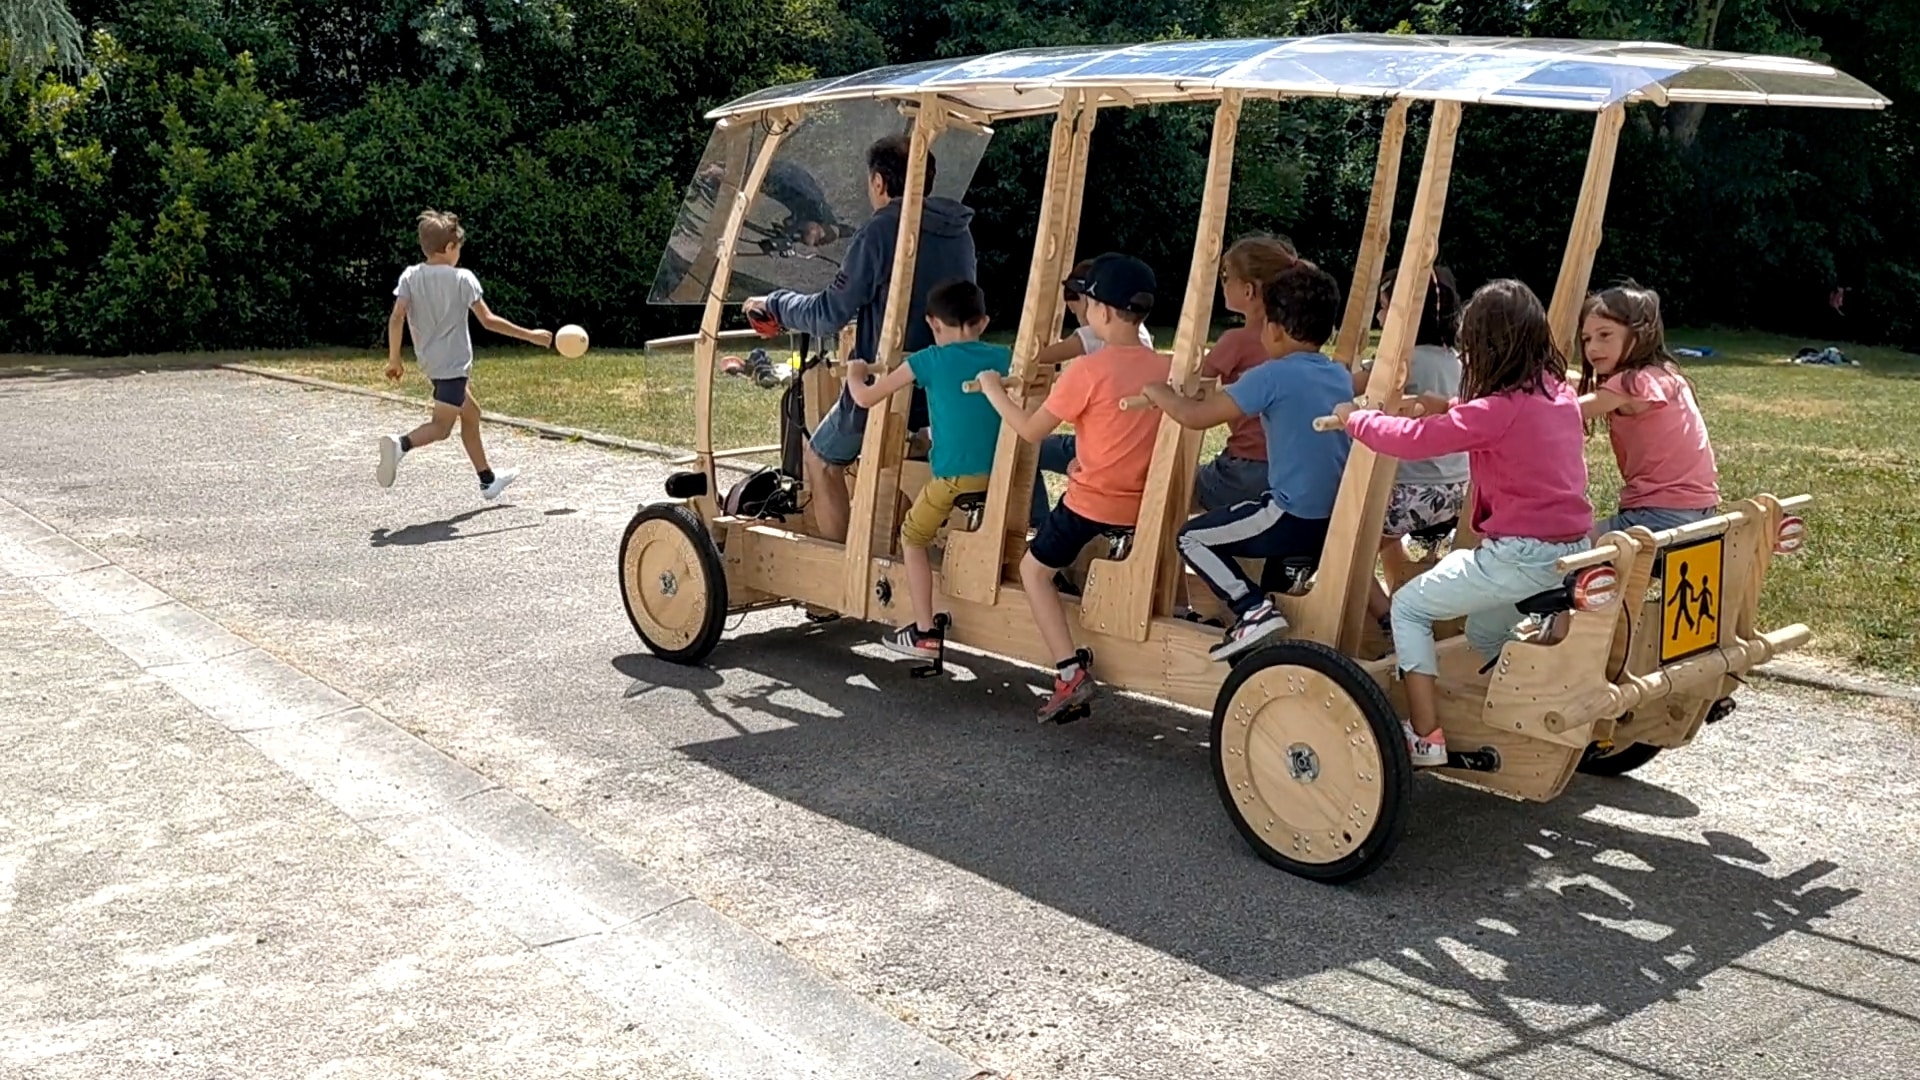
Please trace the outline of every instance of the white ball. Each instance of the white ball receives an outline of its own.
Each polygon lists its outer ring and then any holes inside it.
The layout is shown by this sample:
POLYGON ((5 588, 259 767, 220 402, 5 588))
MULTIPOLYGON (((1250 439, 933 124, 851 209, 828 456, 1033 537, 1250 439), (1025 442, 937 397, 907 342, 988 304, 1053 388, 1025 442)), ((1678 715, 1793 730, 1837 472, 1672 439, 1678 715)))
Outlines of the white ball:
POLYGON ((588 349, 589 339, 587 332, 579 325, 569 324, 559 329, 555 335, 554 344, 557 351, 563 356, 569 358, 576 358, 584 354, 588 349))

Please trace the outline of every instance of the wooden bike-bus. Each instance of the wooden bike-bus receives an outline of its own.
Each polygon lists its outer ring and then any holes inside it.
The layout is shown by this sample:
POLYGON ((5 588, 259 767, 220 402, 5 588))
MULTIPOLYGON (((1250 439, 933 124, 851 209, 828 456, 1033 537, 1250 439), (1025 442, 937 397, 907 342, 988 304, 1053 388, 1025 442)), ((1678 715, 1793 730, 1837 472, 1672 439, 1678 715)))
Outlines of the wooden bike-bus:
MULTIPOLYGON (((1016 398, 1037 402, 1052 380, 1035 357, 1062 329, 1060 282, 1074 259, 1091 132, 1100 110, 1172 103, 1212 103, 1212 139, 1192 258, 1172 349, 1172 386, 1193 393, 1209 328, 1240 117, 1247 100, 1313 96, 1377 97, 1389 101, 1368 212, 1334 357, 1357 363, 1386 256, 1410 105, 1429 101, 1426 146, 1367 401, 1391 409, 1399 398, 1442 221, 1464 102, 1592 112, 1596 118, 1585 175, 1549 313, 1559 344, 1571 349, 1601 229, 1619 132, 1629 104, 1708 103, 1880 108, 1886 99, 1842 73, 1806 61, 1700 52, 1656 44, 1354 36, 1269 41, 1181 42, 1087 50, 1080 60, 1054 49, 925 64, 764 91, 715 112, 721 124, 763 124, 758 153, 733 164, 717 206, 727 211, 696 345, 695 462, 669 484, 677 498, 643 506, 627 529, 620 556, 622 590, 633 625, 656 655, 693 664, 713 650, 728 613, 792 602, 856 619, 899 623, 908 601, 896 545, 901 502, 926 476, 907 456, 907 392, 872 413, 855 478, 845 544, 812 536, 808 521, 722 514, 711 420, 714 366, 735 236, 787 130, 810 109, 842 99, 892 99, 913 118, 909 168, 877 369, 900 363, 929 145, 949 125, 980 127, 1022 117, 1052 117, 1047 175, 1008 384, 1016 398)), ((1207 658, 1218 632, 1172 615, 1184 573, 1173 539, 1189 504, 1201 438, 1162 418, 1139 522, 1125 548, 1095 545, 1081 598, 1065 598, 1076 639, 1093 650, 1098 681, 1212 712, 1214 772, 1225 809, 1257 854, 1292 873, 1332 883, 1360 878, 1387 860, 1404 828, 1413 770, 1401 731, 1402 699, 1393 659, 1369 640, 1365 604, 1395 462, 1354 444, 1324 551, 1305 589, 1277 596, 1292 630, 1227 667, 1207 658)), ((1454 754, 1442 776, 1521 799, 1543 801, 1559 796, 1574 772, 1623 773, 1724 715, 1741 674, 1810 638, 1805 625, 1762 631, 1755 616, 1772 558, 1804 540, 1795 500, 1759 495, 1682 530, 1609 533, 1589 552, 1563 561, 1570 583, 1523 606, 1540 618, 1489 666, 1458 636, 1441 642, 1440 711, 1454 754), (1716 598, 1711 628, 1700 612, 1669 632, 1669 599, 1705 588, 1716 598)), ((986 497, 951 520, 937 565, 950 642, 1049 666, 1017 578, 1037 451, 1003 428, 986 497)), ((820 368, 811 415, 832 388, 820 368)))

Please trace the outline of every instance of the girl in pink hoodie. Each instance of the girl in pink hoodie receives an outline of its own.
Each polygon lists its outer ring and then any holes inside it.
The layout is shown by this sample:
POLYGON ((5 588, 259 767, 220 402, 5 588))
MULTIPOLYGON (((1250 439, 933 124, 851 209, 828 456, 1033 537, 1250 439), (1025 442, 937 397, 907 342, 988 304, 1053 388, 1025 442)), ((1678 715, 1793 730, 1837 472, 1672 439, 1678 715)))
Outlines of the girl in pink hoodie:
POLYGON ((1465 616, 1467 641, 1486 659, 1496 658, 1520 617, 1516 602, 1562 583, 1556 560, 1586 549, 1593 514, 1585 493, 1588 479, 1583 451, 1584 429, 1578 397, 1565 380, 1568 361, 1554 344, 1545 309, 1525 284, 1511 279, 1491 282, 1477 291, 1463 310, 1458 338, 1463 367, 1459 399, 1421 398, 1427 416, 1403 417, 1344 404, 1335 410, 1354 439, 1376 451, 1405 461, 1467 452, 1472 489, 1471 524, 1481 540, 1476 548, 1454 551, 1393 595, 1391 617, 1398 664, 1405 684, 1411 722, 1405 730, 1416 766, 1445 765, 1446 741, 1438 721, 1435 687, 1439 669, 1432 627, 1435 622, 1465 616))

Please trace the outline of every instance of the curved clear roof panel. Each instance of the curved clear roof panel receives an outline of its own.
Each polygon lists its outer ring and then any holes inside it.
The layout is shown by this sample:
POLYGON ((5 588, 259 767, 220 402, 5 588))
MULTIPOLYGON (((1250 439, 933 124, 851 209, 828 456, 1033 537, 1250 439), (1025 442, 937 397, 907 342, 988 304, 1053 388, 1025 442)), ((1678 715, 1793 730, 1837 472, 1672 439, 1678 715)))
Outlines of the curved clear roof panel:
POLYGON ((985 56, 884 67, 854 75, 762 90, 711 112, 710 119, 750 114, 774 108, 862 98, 907 98, 931 92, 991 119, 1052 111, 1071 90, 1118 102, 1205 101, 1233 88, 1258 95, 1403 98, 1593 111, 1621 102, 1686 103, 1883 108, 1889 101, 1866 84, 1831 67, 1802 59, 1695 50, 1661 43, 1350 34, 1291 39, 1175 40, 1128 46, 1076 46, 1017 50, 985 56))

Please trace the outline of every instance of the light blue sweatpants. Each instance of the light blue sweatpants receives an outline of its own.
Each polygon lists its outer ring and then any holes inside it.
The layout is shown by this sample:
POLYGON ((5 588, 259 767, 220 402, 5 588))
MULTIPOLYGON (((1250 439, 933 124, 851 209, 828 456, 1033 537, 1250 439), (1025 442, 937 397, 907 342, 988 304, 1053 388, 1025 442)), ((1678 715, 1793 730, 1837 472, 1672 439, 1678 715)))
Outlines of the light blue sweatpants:
POLYGON ((1477 548, 1451 551, 1436 566, 1410 581, 1394 594, 1392 601, 1392 631, 1400 670, 1438 676, 1438 668, 1433 623, 1465 616, 1467 641, 1488 661, 1496 657, 1521 617, 1515 603, 1560 584, 1565 577, 1554 568, 1557 559, 1586 550, 1591 542, 1552 543, 1526 538, 1484 539, 1477 548))

